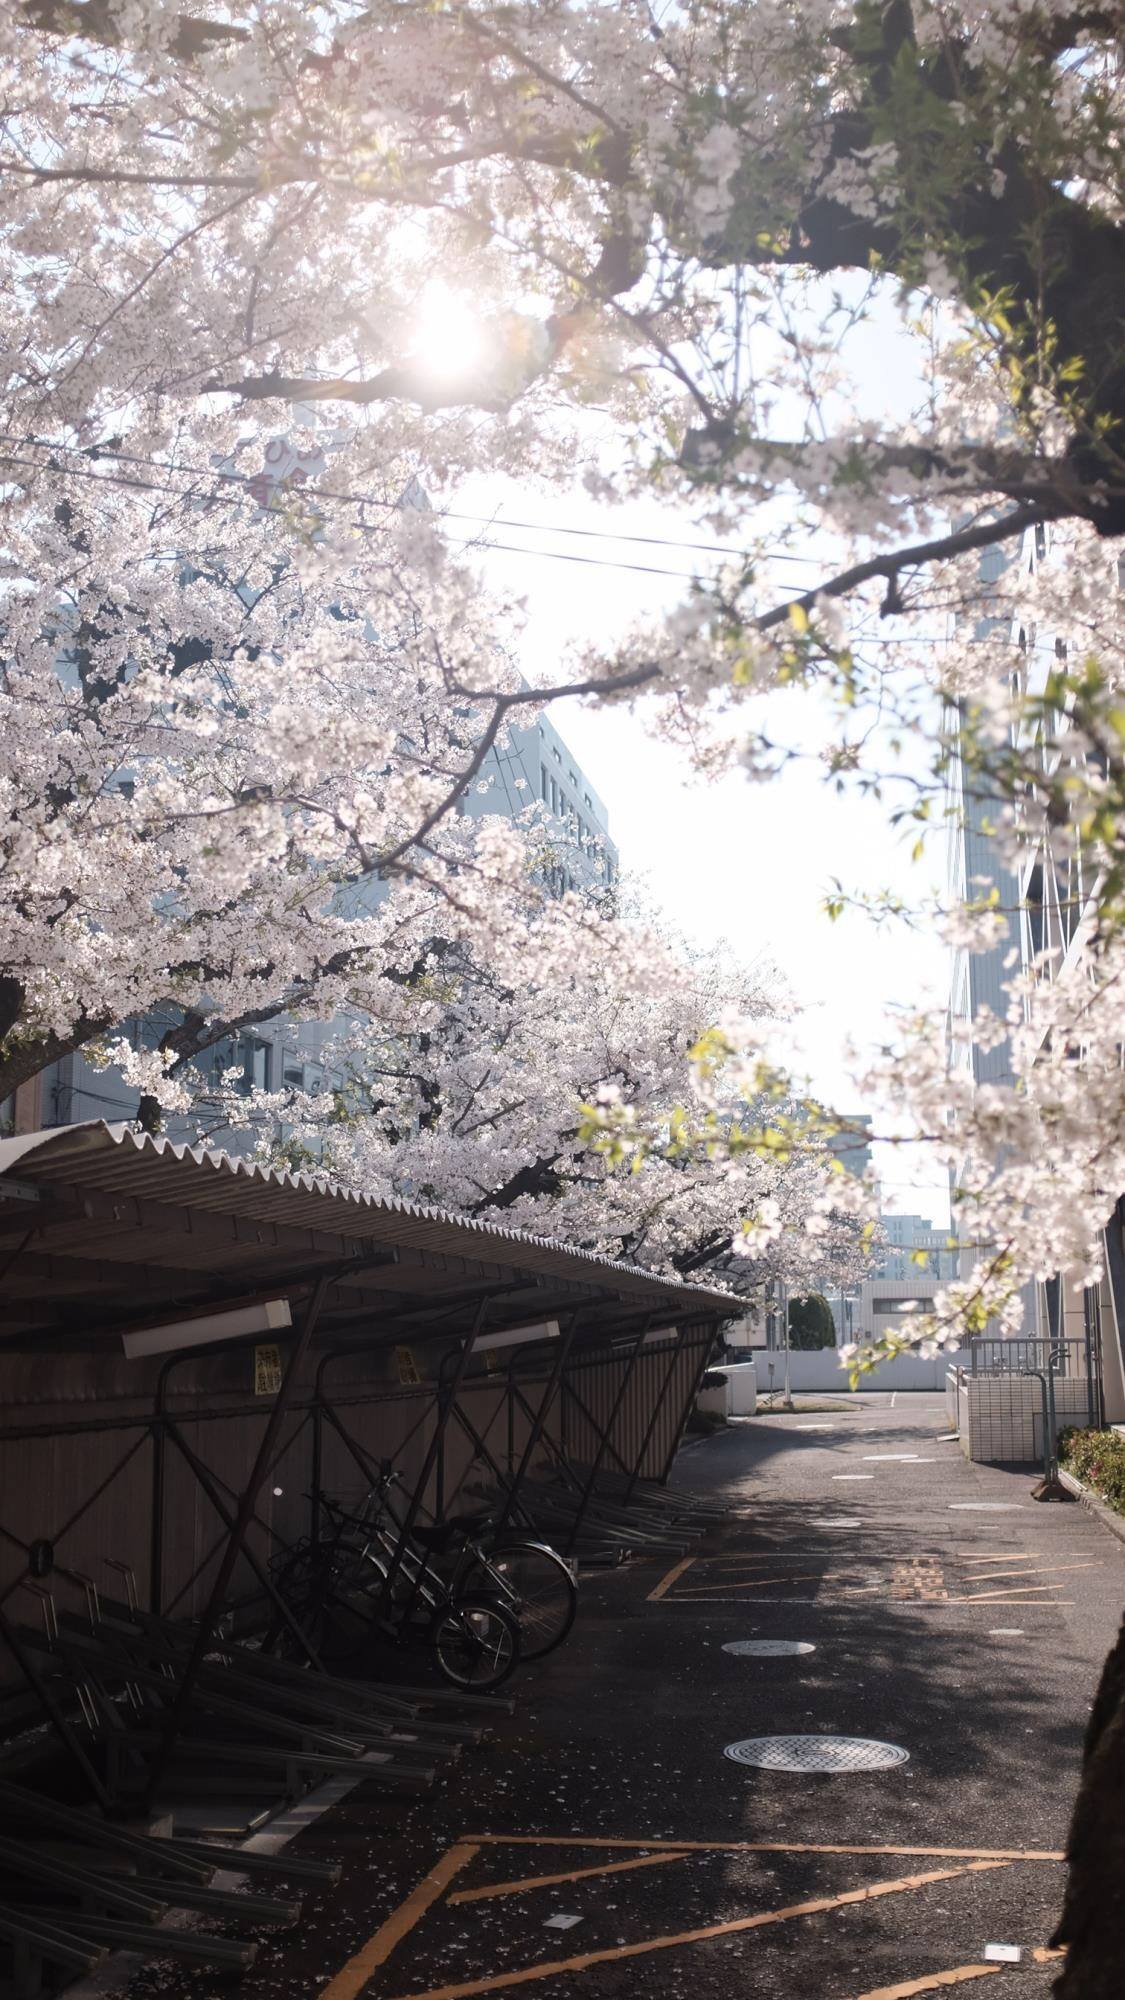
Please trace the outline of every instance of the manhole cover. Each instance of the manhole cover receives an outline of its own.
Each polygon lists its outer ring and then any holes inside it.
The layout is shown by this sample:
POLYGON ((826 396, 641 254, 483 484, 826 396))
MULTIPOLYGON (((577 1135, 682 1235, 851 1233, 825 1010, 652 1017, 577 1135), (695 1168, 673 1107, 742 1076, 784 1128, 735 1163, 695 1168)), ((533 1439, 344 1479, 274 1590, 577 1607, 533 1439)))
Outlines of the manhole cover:
POLYGON ((739 1656, 775 1657, 811 1654, 816 1648, 813 1643, 784 1640, 743 1640, 724 1643, 722 1651, 739 1656))
POLYGON ((908 1761, 909 1752, 898 1746, 872 1740, 838 1736, 780 1735, 740 1740, 725 1747, 723 1756, 737 1763, 770 1770, 838 1774, 889 1769, 908 1761))

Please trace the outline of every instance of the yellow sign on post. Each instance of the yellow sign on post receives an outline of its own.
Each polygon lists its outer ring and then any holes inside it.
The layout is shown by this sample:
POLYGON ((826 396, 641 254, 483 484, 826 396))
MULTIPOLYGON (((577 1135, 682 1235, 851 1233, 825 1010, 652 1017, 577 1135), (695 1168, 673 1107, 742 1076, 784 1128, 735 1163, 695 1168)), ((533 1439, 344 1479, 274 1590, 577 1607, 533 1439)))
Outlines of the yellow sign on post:
POLYGON ((276 1396, 280 1390, 282 1377, 280 1350, 276 1344, 256 1346, 254 1350, 254 1396, 276 1396))
POLYGON ((397 1346, 395 1353, 400 1384, 406 1386, 418 1384, 421 1379, 412 1349, 408 1346, 397 1346))

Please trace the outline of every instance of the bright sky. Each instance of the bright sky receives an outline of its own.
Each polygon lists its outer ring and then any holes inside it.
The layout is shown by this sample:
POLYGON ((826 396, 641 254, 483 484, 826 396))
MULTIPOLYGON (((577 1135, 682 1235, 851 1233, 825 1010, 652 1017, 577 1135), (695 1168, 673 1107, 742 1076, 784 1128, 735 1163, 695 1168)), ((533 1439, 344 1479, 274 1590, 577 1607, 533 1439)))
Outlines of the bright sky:
MULTIPOLYGON (((817 1092, 838 1111, 881 1111, 857 1092, 853 1077, 885 1037, 888 1009, 945 1004, 949 962, 937 939, 901 925, 877 927, 861 913, 849 912, 833 925, 822 904, 836 877, 848 891, 896 891, 915 904, 943 886, 945 852, 936 838, 921 864, 910 861, 913 834, 899 838, 888 826, 886 806, 852 792, 840 798, 812 762, 793 765, 770 784, 752 784, 738 772, 708 784, 694 779, 681 754, 646 730, 642 709, 573 702, 554 706, 552 717, 605 802, 625 870, 640 878, 675 930, 707 947, 726 940, 740 962, 760 956, 775 960, 803 1009, 796 1054, 817 1092), (849 1042, 861 1053, 858 1063, 844 1053, 849 1042)), ((680 602, 684 587, 673 577, 642 572, 638 564, 690 574, 691 553, 612 539, 626 534, 701 539, 693 524, 648 500, 609 510, 579 495, 566 497, 481 478, 458 497, 458 506, 496 518, 486 540, 551 551, 550 556, 493 552, 481 559, 484 575, 526 601, 528 619, 523 664, 532 683, 557 676, 568 641, 611 642, 634 623, 680 602), (520 520, 593 530, 610 539, 590 541, 504 525, 520 520)), ((853 333, 847 396, 836 414, 896 426, 912 410, 919 395, 918 351, 888 299, 853 333)), ((887 1207, 948 1222, 947 1178, 921 1148, 883 1147, 874 1154, 887 1207)), ((773 739, 814 746, 826 731, 829 716, 807 692, 769 698, 768 721, 773 739)), ((778 596, 809 587, 834 567, 829 552, 820 563, 776 570, 778 596)), ((460 346, 466 332, 450 320, 447 300, 435 327, 439 344, 460 346)))
MULTIPOLYGON (((897 925, 877 928, 859 912, 830 923, 821 906, 835 876, 849 889, 896 889, 912 900, 941 885, 943 857, 937 844, 921 863, 910 862, 913 835, 900 838, 888 829, 885 806, 852 794, 839 798, 814 765, 791 766, 770 785, 751 784, 738 771, 711 783, 694 779, 679 751, 653 738, 640 709, 568 701, 551 709, 552 717, 605 802, 625 870, 640 878, 676 930, 706 946, 726 940, 739 961, 761 956, 775 960, 804 1010, 797 1040, 814 1087, 834 1108, 879 1113, 878 1105, 858 1096, 845 1046, 873 1049, 882 1039, 887 1008, 944 1002, 948 959, 939 941, 897 925)), ((591 543, 506 529, 499 519, 490 539, 556 551, 553 557, 491 553, 483 566, 497 584, 526 598, 528 614, 525 660, 530 679, 543 679, 569 640, 607 639, 680 598, 681 588, 673 579, 559 559, 567 551, 610 561, 687 567, 690 557, 621 541, 591 543)), ((946 1179, 920 1149, 883 1148, 875 1154, 888 1208, 948 1219, 946 1179)), ((682 534, 654 506, 605 511, 565 507, 539 493, 503 497, 503 513, 510 519, 565 522, 625 534, 682 534)), ((825 723, 807 693, 771 698, 768 715, 776 739, 807 742, 825 723)))

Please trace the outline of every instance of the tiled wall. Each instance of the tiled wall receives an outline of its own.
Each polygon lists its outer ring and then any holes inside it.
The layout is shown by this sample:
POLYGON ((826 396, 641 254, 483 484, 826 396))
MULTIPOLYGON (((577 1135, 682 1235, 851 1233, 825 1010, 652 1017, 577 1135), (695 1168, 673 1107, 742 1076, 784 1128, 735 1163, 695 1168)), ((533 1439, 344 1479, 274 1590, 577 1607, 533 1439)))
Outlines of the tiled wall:
MULTIPOLYGON (((972 1377, 959 1370, 947 1376, 946 1405, 951 1424, 957 1423, 962 1451, 972 1460, 996 1463, 1043 1462, 1044 1428, 1041 1385, 1037 1380, 1013 1375, 972 1377)), ((1089 1421, 1085 1375, 1079 1378, 1057 1378, 1054 1386, 1058 1430, 1070 1425, 1085 1426, 1089 1421)))

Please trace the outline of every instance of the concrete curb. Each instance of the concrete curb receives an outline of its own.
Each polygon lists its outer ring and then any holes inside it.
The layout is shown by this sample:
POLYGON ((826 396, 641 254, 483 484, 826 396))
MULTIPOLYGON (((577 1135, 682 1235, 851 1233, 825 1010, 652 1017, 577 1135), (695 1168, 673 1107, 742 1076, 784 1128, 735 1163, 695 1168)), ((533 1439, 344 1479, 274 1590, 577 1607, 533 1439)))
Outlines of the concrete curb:
POLYGON ((1059 1471, 1060 1481, 1095 1517, 1103 1527, 1121 1543, 1125 1546, 1125 1517, 1116 1512, 1071 1474, 1060 1466, 1059 1471))

